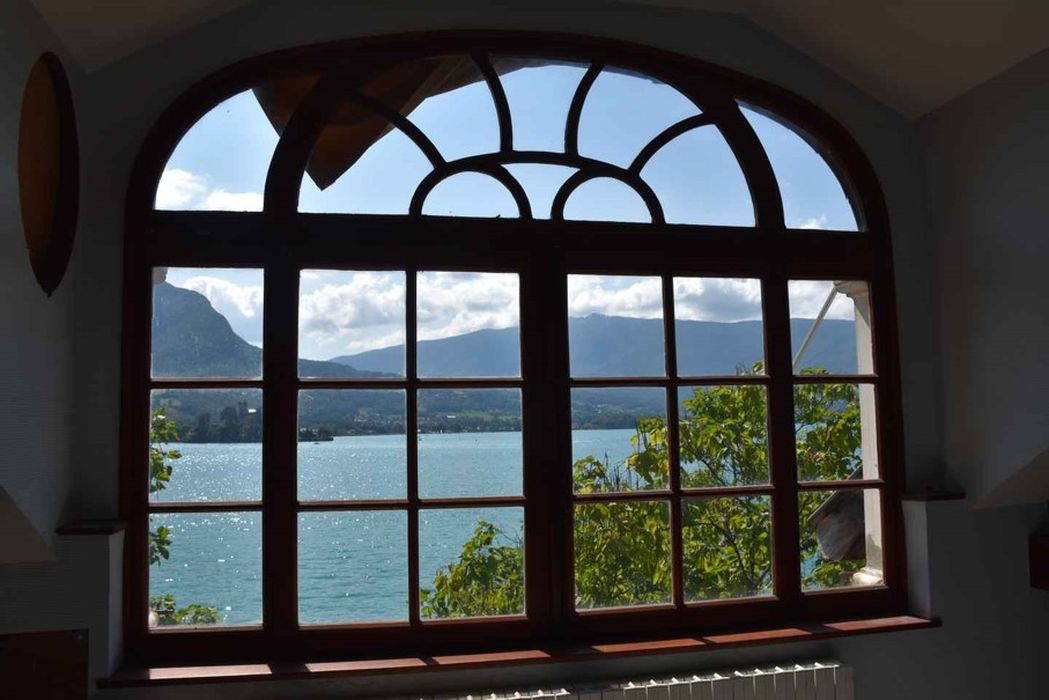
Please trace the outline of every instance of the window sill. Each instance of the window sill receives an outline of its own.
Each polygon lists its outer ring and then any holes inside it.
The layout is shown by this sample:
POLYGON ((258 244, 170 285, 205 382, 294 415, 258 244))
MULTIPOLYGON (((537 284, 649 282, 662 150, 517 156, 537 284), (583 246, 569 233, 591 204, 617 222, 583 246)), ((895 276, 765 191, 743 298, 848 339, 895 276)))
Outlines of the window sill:
POLYGON ((940 620, 904 615, 891 617, 861 619, 698 637, 683 637, 651 641, 534 649, 489 653, 301 663, 286 662, 228 665, 169 667, 124 667, 108 678, 99 679, 98 688, 111 688, 263 681, 298 680, 310 678, 333 678, 400 673, 418 671, 460 670, 554 662, 605 660, 657 654, 708 651, 783 643, 809 641, 866 634, 934 628, 940 626, 940 620))

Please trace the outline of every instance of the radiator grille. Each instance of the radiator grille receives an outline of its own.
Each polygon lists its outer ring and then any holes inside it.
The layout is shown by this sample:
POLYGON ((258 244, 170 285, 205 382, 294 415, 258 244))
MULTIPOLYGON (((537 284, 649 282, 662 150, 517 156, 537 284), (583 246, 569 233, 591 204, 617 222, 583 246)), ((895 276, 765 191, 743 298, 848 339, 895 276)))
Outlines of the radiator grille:
POLYGON ((548 689, 437 696, 431 700, 705 700, 854 700, 852 668, 835 661, 816 661, 757 668, 739 669, 663 679, 548 689))

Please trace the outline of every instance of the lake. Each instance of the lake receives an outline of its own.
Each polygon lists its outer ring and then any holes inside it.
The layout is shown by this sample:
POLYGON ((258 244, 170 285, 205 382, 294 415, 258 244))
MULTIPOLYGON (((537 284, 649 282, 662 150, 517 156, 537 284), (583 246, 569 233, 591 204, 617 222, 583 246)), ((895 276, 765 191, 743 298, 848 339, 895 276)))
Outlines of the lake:
MULTIPOLYGON (((350 512, 308 512, 299 515, 299 592, 300 622, 317 623, 406 620, 408 616, 407 552, 407 519, 402 510, 350 512)), ((150 568, 150 594, 174 594, 178 607, 196 603, 217 607, 225 624, 248 624, 261 622, 261 514, 257 512, 228 513, 155 514, 151 520, 151 529, 163 524, 171 529, 170 559, 150 568)), ((299 443, 299 500, 321 500, 406 498, 406 437, 402 435, 336 437, 332 442, 299 443)), ((521 495, 523 474, 521 432, 426 434, 419 436, 419 491, 422 498, 521 495)), ((158 502, 250 500, 261 499, 261 444, 184 443, 167 446, 181 451, 183 457, 174 461, 170 485, 152 498, 158 502)), ((520 508, 422 509, 419 520, 421 587, 427 588, 435 572, 456 560, 480 519, 500 527, 507 541, 521 541, 524 510, 520 508)), ((573 456, 591 455, 621 462, 631 451, 632 429, 580 430, 573 432, 573 456)))

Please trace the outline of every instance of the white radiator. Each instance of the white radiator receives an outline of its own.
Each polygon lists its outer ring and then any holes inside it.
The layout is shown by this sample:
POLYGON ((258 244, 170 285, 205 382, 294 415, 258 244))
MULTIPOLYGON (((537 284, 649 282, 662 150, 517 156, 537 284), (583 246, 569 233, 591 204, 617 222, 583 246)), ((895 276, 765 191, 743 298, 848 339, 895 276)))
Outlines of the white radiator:
POLYGON ((437 696, 436 700, 578 700, 854 700, 852 668, 835 661, 819 661, 758 668, 734 670, 671 679, 626 682, 597 686, 573 687, 543 690, 437 696))

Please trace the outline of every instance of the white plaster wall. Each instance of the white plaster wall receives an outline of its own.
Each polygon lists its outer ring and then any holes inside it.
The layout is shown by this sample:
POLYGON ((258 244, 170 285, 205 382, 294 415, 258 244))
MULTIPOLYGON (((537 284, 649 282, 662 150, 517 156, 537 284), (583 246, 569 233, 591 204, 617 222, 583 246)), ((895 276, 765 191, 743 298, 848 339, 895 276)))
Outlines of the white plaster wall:
POLYGON ((945 465, 979 505, 1049 501, 1049 277, 1049 50, 1031 58, 928 115, 919 123, 928 167, 930 202, 939 253, 939 299, 943 353, 940 363, 945 465))
MULTIPOLYGON (((32 65, 42 52, 51 50, 66 58, 52 35, 26 0, 7 0, 0 4, 0 330, 0 485, 18 511, 5 514, 5 522, 21 522, 41 534, 39 547, 45 549, 67 506, 71 482, 69 426, 73 396, 71 376, 72 352, 71 318, 73 285, 68 277, 49 299, 37 285, 29 263, 22 229, 17 182, 17 153, 22 91, 32 65)), ((78 71, 65 60, 75 92, 79 86, 78 71)))
MULTIPOLYGON (((56 562, 44 564, 19 564, 0 567, 0 633, 7 633, 75 629, 88 631, 89 653, 89 672, 92 678, 106 675, 112 671, 111 660, 118 657, 121 643, 120 628, 112 613, 119 610, 122 587, 122 563, 123 531, 110 535, 65 535, 55 539, 56 562)), ((0 678, 0 697, 4 697, 4 680, 0 678)))

